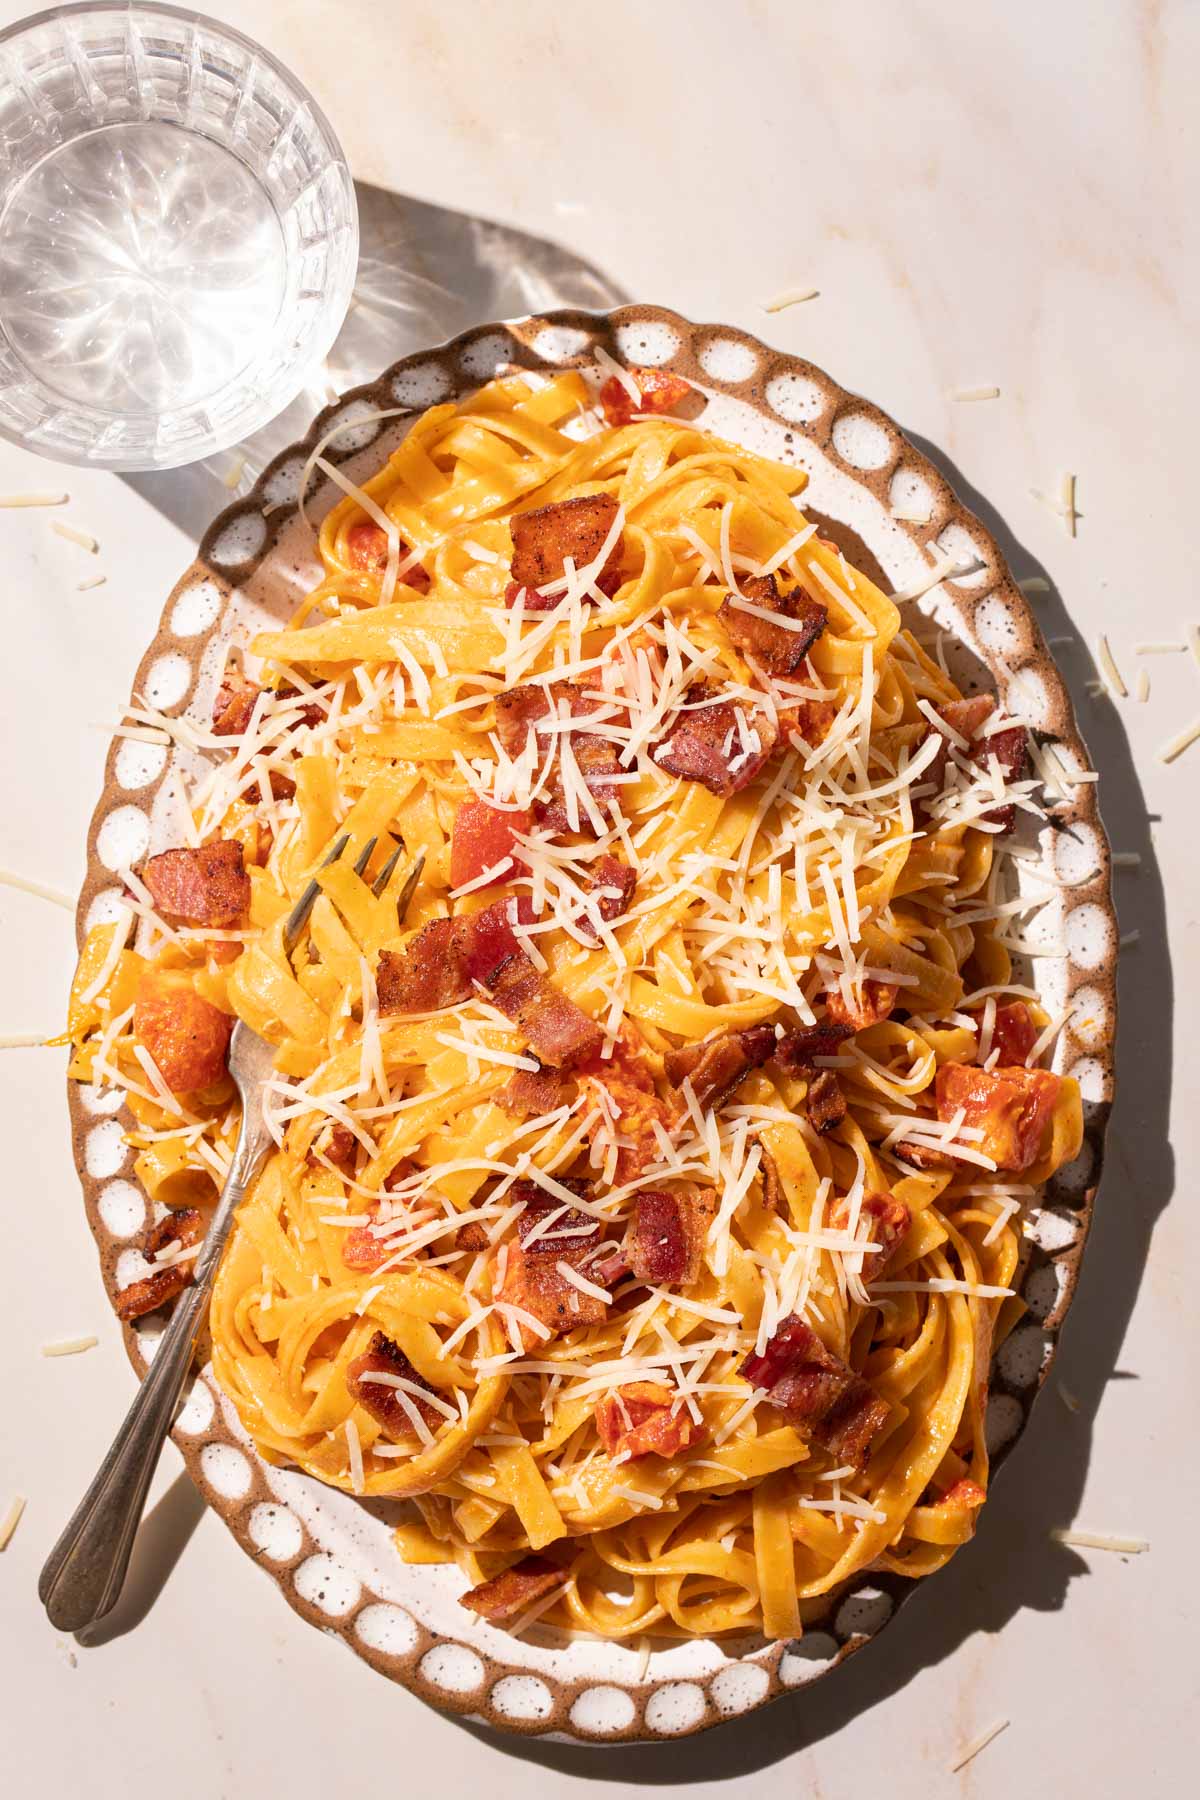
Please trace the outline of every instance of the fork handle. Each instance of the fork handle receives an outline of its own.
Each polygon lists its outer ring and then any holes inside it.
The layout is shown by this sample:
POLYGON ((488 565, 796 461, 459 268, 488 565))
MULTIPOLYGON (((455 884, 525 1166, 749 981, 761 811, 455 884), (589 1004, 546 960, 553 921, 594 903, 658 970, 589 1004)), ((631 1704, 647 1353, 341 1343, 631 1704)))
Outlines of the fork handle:
POLYGON ((113 1608, 121 1591, 148 1490, 185 1383, 202 1326, 217 1265, 235 1213, 270 1141, 263 1127, 244 1124, 221 1198, 197 1262, 194 1283, 182 1292, 148 1370, 102 1464, 42 1570, 38 1591, 52 1625, 73 1634, 100 1620, 113 1608))

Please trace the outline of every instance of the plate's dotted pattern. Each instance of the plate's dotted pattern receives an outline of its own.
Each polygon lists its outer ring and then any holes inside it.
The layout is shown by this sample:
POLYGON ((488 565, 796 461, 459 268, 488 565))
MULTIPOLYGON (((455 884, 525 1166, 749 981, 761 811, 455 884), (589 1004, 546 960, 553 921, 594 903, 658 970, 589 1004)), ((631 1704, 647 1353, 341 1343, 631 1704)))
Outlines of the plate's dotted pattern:
MULTIPOLYGON (((307 440, 274 460, 250 494, 225 511, 206 535, 199 560, 177 586, 133 686, 165 711, 205 720, 228 644, 236 638, 233 602, 242 587, 269 589, 271 551, 295 507, 306 456, 334 424, 350 424, 324 451, 333 463, 393 441, 397 422, 369 416, 394 406, 419 410, 515 366, 555 368, 589 360, 597 343, 628 364, 673 367, 717 401, 725 396, 748 407, 747 441, 878 504, 876 524, 862 541, 884 563, 897 542, 920 551, 924 566, 941 550, 983 566, 916 604, 950 631, 949 650, 982 660, 1007 707, 1050 742, 1067 770, 1087 766, 1062 683, 993 542, 883 413, 839 389, 822 371, 725 327, 694 325, 656 308, 632 307, 604 317, 574 312, 470 332, 441 350, 407 359, 321 413, 307 440)), ((656 1654, 644 1681, 564 1680, 550 1651, 538 1672, 502 1662, 504 1635, 464 1614, 461 1642, 432 1632, 406 1608, 379 1597, 347 1561, 315 1542, 306 1524, 269 1486, 206 1375, 196 1379, 176 1422, 176 1438, 202 1491, 304 1617, 336 1633, 378 1668, 443 1707, 526 1732, 555 1731, 596 1743, 681 1736, 817 1679, 883 1628, 912 1585, 886 1576, 860 1580, 831 1601, 829 1620, 792 1645, 736 1644, 702 1681, 655 1675, 656 1654)), ((1039 845, 1043 869, 1061 884, 1059 906, 1046 906, 1045 951, 1036 968, 1060 1008, 1078 999, 1082 1016, 1061 1038, 1055 1065, 1081 1079, 1093 1116, 1081 1158, 1058 1176, 1031 1222, 1034 1244, 1023 1279, 1028 1318, 1002 1345, 994 1366, 986 1430, 993 1455, 1015 1441, 1046 1370, 1075 1280, 1100 1162, 1102 1120, 1110 1090, 1116 932, 1108 890, 1109 860, 1091 783, 1074 788, 1039 845)), ((77 932, 117 917, 123 901, 115 871, 138 862, 152 842, 167 751, 120 739, 110 750, 105 790, 92 824, 77 932)), ((74 1086, 70 1098, 80 1173, 110 1292, 143 1268, 135 1243, 153 1213, 126 1169, 131 1158, 109 1098, 74 1086)), ((148 1362, 161 1335, 161 1317, 125 1333, 132 1355, 148 1362)))

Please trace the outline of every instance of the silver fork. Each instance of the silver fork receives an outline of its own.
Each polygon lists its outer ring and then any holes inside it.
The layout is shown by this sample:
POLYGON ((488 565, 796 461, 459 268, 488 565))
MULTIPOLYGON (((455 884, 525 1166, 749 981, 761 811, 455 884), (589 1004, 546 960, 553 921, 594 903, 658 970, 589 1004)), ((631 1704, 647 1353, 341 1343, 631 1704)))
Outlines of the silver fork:
MULTIPOLYGON (((274 1049, 240 1019, 231 1034, 228 1065, 242 1104, 241 1124, 227 1178, 196 1262, 193 1282, 180 1296, 145 1377, 95 1477, 43 1567, 37 1590, 53 1626, 75 1634, 107 1615, 120 1595, 148 1490, 189 1372, 219 1261, 235 1215, 272 1141, 263 1113, 264 1089, 273 1072, 274 1049)), ((315 880, 310 882, 286 921, 284 939, 290 952, 307 920, 321 888, 315 880)), ((398 920, 402 923, 424 863, 420 856, 397 898, 398 920)), ((382 893, 401 853, 397 850, 373 885, 376 894, 382 893)), ((362 875, 378 840, 371 839, 355 861, 356 872, 362 875)), ((349 840, 343 836, 334 844, 324 866, 337 861, 349 840)))

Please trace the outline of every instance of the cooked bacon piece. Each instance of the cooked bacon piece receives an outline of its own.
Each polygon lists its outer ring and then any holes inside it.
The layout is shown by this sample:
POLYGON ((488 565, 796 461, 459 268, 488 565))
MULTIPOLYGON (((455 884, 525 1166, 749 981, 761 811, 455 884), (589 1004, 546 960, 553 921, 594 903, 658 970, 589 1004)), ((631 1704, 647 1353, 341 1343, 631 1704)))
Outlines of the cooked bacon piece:
POLYGON ((492 1623, 506 1622, 551 1591, 565 1583, 570 1571, 539 1555, 529 1555, 499 1575, 473 1588, 460 1598, 459 1605, 477 1613, 492 1623))
POLYGON ((343 1173, 352 1173, 356 1162, 357 1141, 354 1135, 346 1125, 335 1121, 315 1140, 314 1148, 343 1173))
POLYGON ((518 1242, 509 1242, 503 1283, 496 1296, 497 1305, 510 1305, 530 1314, 555 1335, 600 1322, 608 1315, 607 1302, 581 1290, 559 1270, 559 1261, 575 1266, 560 1244, 549 1246, 559 1254, 539 1254, 540 1240, 528 1251, 518 1242))
MULTIPOLYGON (((940 709, 940 715, 951 729, 968 742, 970 758, 983 769, 990 768, 990 758, 995 756, 1007 782, 1023 779, 1028 765, 1027 737, 1024 726, 1013 726, 982 736, 983 728, 993 713, 995 704, 990 696, 980 695, 961 701, 948 703, 940 709)), ((944 738, 938 754, 925 772, 924 780, 933 783, 939 790, 944 787, 946 766, 950 755, 950 745, 944 738)), ((983 821, 998 825, 1004 831, 1010 830, 1015 820, 1016 805, 1010 804, 994 808, 981 816, 983 821)))
POLYGON ((457 1250, 474 1254, 488 1248, 490 1241, 486 1225, 480 1221, 468 1220, 458 1227, 455 1238, 455 1246, 457 1250))
POLYGON ((761 1354, 752 1354, 741 1366, 741 1373, 754 1387, 766 1389, 768 1400, 840 1463, 861 1467, 876 1435, 886 1425, 891 1409, 866 1382, 826 1348, 815 1332, 794 1313, 783 1320, 761 1354))
POLYGON ((636 1195, 634 1218, 624 1247, 630 1270, 641 1282, 686 1287, 694 1284, 702 1272, 704 1246, 708 1230, 717 1210, 717 1196, 712 1189, 689 1189, 676 1192, 645 1190, 636 1195))
MULTIPOLYGON (((352 567, 366 573, 383 575, 386 570, 388 558, 388 542, 386 533, 375 521, 363 520, 351 525, 346 535, 347 556, 352 567)), ((398 576, 399 583, 423 594, 429 590, 431 579, 424 567, 418 562, 398 576)), ((409 546, 400 538, 398 554, 401 561, 409 554, 409 546)))
MULTIPOLYGON (((525 1201, 525 1209, 517 1221, 517 1239, 508 1243, 504 1279, 496 1297, 498 1304, 510 1304, 531 1314, 555 1334, 602 1321, 607 1315, 607 1302, 580 1289, 562 1271, 559 1264, 584 1272, 587 1280, 598 1281, 588 1265, 604 1234, 601 1222, 579 1208, 567 1206, 528 1181, 514 1183, 507 1196, 512 1201, 525 1201)), ((587 1183, 560 1178, 560 1185, 581 1196, 587 1192, 587 1183)))
MULTIPOLYGON (((496 696, 496 730, 502 746, 510 757, 519 757, 532 733, 539 750, 539 768, 552 734, 537 731, 538 723, 553 714, 582 719, 612 704, 601 691, 586 691, 569 681, 556 681, 548 687, 525 683, 496 696)), ((607 739, 595 733, 572 730, 553 734, 558 746, 566 737, 584 783, 601 808, 612 802, 618 787, 613 778, 622 773, 616 746, 607 739)), ((549 831, 560 832, 572 828, 556 750, 548 778, 548 794, 535 805, 536 820, 549 831)), ((585 807, 578 806, 578 828, 588 834, 596 828, 585 807)))
POLYGON ((1020 1173, 1034 1164, 1038 1159, 1062 1084, 1059 1077, 1047 1071, 1005 1067, 990 1073, 969 1065, 946 1063, 939 1069, 936 1081, 938 1118, 946 1123, 963 1111, 965 1128, 982 1130, 983 1138, 971 1141, 973 1147, 992 1159, 999 1169, 1020 1173))
POLYGON ((828 623, 828 609, 799 587, 782 594, 773 575, 742 578, 741 597, 760 611, 753 612, 738 604, 737 595, 727 595, 718 612, 718 620, 733 643, 774 676, 785 677, 795 673, 828 623), (765 610, 793 623, 776 624, 759 616, 765 610))
POLYGON ((563 1103, 567 1089, 567 1078, 557 1070, 540 1066, 535 1070, 517 1070, 497 1098, 498 1104, 511 1116, 519 1117, 538 1116, 551 1112, 563 1103))
POLYGON ((665 1384, 645 1381, 625 1385, 600 1400, 595 1409, 595 1422, 598 1435, 607 1454, 629 1460, 649 1454, 670 1458, 701 1441, 706 1429, 694 1421, 679 1395, 665 1384))
POLYGON ((452 833, 449 875, 451 887, 456 889, 474 881, 492 868, 495 872, 486 886, 507 879, 513 873, 513 849, 518 834, 528 833, 532 824, 532 815, 524 809, 502 810, 476 798, 460 803, 455 814, 452 833))
POLYGON ((835 1024, 849 1027, 853 1033, 889 1018, 895 1006, 899 992, 898 986, 868 978, 861 983, 861 993, 856 990, 851 1003, 845 1000, 840 985, 833 985, 826 994, 826 1014, 835 1024))
POLYGON ((524 1034, 540 1062, 556 1068, 568 1067, 596 1053, 604 1038, 600 1027, 538 970, 524 951, 517 949, 483 980, 497 1006, 524 1034))
POLYGON ((1019 1001, 996 1008, 990 1048, 999 1051, 998 1064, 1003 1067, 1024 1065, 1039 1035, 1039 1030, 1024 1002, 1019 1001))
POLYGON ((959 1477, 936 1502, 937 1505, 957 1509, 974 1510, 983 1505, 986 1500, 986 1490, 970 1477, 959 1477))
MULTIPOLYGON (((865 1193, 859 1206, 857 1237, 864 1237, 863 1224, 867 1226, 865 1236, 870 1242, 879 1246, 879 1254, 864 1258, 863 1277, 868 1284, 886 1265, 909 1230, 912 1215, 907 1205, 887 1192, 877 1191, 865 1193)), ((850 1210, 844 1198, 836 1206, 830 1216, 830 1225, 834 1230, 844 1231, 849 1227, 850 1210)))
POLYGON ((672 1086, 679 1087, 689 1078, 696 1102, 702 1108, 718 1109, 745 1077, 776 1054, 777 1042, 773 1025, 761 1024, 737 1030, 719 1032, 699 1043, 668 1052, 665 1059, 665 1073, 672 1086))
POLYGON ((760 1138, 762 1194, 764 1207, 786 1221, 791 1223, 791 1211, 775 1159, 760 1138))
POLYGON ((136 988, 133 1024, 135 1038, 148 1052, 168 1088, 176 1094, 188 1094, 209 1086, 225 1073, 227 1049, 235 1020, 196 992, 185 972, 162 970, 150 964, 141 974, 136 988))
POLYGON ((218 839, 202 846, 167 850, 148 859, 140 873, 156 907, 167 921, 224 929, 235 927, 250 905, 250 881, 244 869, 243 845, 237 839, 218 839))
MULTIPOLYGON (((540 603, 530 610, 556 606, 562 595, 546 597, 541 590, 565 577, 565 561, 569 556, 576 572, 596 560, 616 520, 620 505, 615 496, 602 493, 575 498, 516 515, 511 522, 513 553, 510 572, 512 590, 525 589, 527 609, 533 597, 540 603)), ((617 541, 600 571, 596 584, 604 592, 615 591, 611 578, 619 578, 621 546, 617 541)))
POLYGON ((848 1024, 824 1023, 789 1032, 776 1043, 773 1052, 774 1060, 783 1068, 790 1071, 806 1072, 813 1069, 818 1058, 836 1056, 842 1043, 853 1034, 853 1027, 848 1024))
POLYGON ((381 1331, 376 1331, 365 1353, 350 1361, 346 1369, 346 1386, 352 1397, 393 1437, 418 1435, 411 1414, 399 1397, 403 1393, 404 1399, 433 1432, 445 1421, 445 1415, 421 1398, 422 1393, 437 1396, 437 1390, 423 1378, 400 1347, 381 1331))
POLYGON ((765 766, 778 740, 777 728, 765 713, 755 712, 740 701, 720 700, 717 685, 699 681, 687 690, 687 709, 676 712, 668 736, 652 749, 653 760, 668 773, 703 784, 710 791, 724 798, 749 786, 765 766))
MULTIPOLYGON (((513 928, 510 900, 500 900, 477 912, 450 919, 433 920, 417 931, 400 952, 382 951, 376 975, 380 1014, 431 1012, 461 1003, 472 995, 474 981, 482 981, 519 947, 513 928)), ((516 901, 516 919, 519 924, 531 924, 533 916, 529 900, 523 895, 516 901)))
POLYGON ((821 1134, 830 1130, 846 1117, 847 1103, 835 1073, 828 1068, 817 1073, 809 1085, 805 1103, 807 1115, 814 1128, 821 1134))
POLYGON ((260 688, 235 669, 227 667, 213 704, 211 724, 215 735, 240 735, 247 729, 260 688))
POLYGON ((702 407, 703 397, 684 379, 663 369, 635 366, 627 370, 640 394, 640 402, 636 403, 623 382, 613 375, 603 383, 599 391, 599 403, 607 423, 614 428, 629 424, 636 413, 670 414, 691 401, 692 405, 684 416, 691 416, 702 407), (702 406, 693 406, 697 400, 702 406))
POLYGON ((594 1092, 605 1117, 613 1124, 617 1136, 630 1141, 619 1146, 616 1168, 617 1178, 622 1182, 633 1179, 661 1153, 655 1124, 667 1131, 674 1120, 673 1110, 658 1096, 644 1041, 634 1027, 625 1023, 608 1058, 596 1055, 576 1067, 578 1079, 594 1092))
MULTIPOLYGON (((118 1318, 125 1323, 140 1318, 156 1310, 177 1296, 193 1280, 194 1258, 158 1269, 123 1289, 118 1296, 115 1305, 118 1318)), ((147 1230, 142 1243, 142 1255, 152 1264, 164 1251, 187 1248, 199 1243, 204 1234, 203 1222, 197 1209, 186 1208, 166 1215, 147 1230)))
POLYGON ((443 918, 430 921, 416 932, 400 952, 382 951, 376 972, 379 1014, 432 1012, 457 1004, 469 997, 470 989, 456 951, 454 921, 443 918))
POLYGON ((821 700, 801 700, 778 710, 780 737, 790 743, 797 737, 809 746, 814 746, 824 740, 839 710, 832 702, 821 700))
MULTIPOLYGON (((592 863, 586 884, 589 890, 605 890, 599 895, 597 906, 601 919, 610 924, 627 910, 636 886, 637 876, 635 870, 622 860, 612 855, 603 855, 592 863)), ((595 942, 599 941, 597 932, 590 919, 585 916, 578 921, 578 927, 582 934, 595 942)))

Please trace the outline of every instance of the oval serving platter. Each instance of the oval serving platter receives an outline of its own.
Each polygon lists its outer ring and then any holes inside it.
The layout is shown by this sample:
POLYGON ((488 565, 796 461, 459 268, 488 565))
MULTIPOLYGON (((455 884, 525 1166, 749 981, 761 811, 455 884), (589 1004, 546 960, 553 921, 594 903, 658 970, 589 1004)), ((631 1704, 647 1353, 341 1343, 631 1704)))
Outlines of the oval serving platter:
MULTIPOLYGON (((1087 1127, 1081 1157, 1060 1172, 1032 1212, 1020 1287, 1028 1312, 993 1361, 987 1431, 998 1462, 1018 1439, 1046 1373, 1073 1293, 1097 1184, 1112 1083, 1117 934, 1095 784, 1071 779, 1089 767, 1064 684, 995 542, 889 418, 811 365, 726 326, 692 323, 663 308, 637 305, 602 314, 566 311, 472 329, 442 347, 406 358, 320 413, 307 439, 273 460, 249 495, 224 511, 205 535, 198 558, 171 593, 133 689, 159 711, 205 725, 228 652, 288 617, 320 573, 313 536, 296 511, 306 456, 334 425, 347 426, 324 453, 360 482, 381 468, 407 423, 372 415, 459 397, 502 371, 593 367, 597 346, 626 366, 665 366, 689 379, 707 399, 698 424, 768 457, 806 469, 803 509, 887 592, 928 584, 932 570, 953 558, 955 573, 903 608, 908 625, 939 640, 963 691, 990 690, 1030 728, 1050 819, 1025 838, 1026 858, 1011 860, 1015 896, 1044 902, 1022 930, 1032 951, 1017 967, 1052 1015, 1076 1008, 1056 1045, 1053 1067, 1080 1079, 1087 1127)), ((435 1705, 507 1730, 600 1744, 677 1737, 739 1715, 827 1673, 882 1630, 913 1585, 886 1575, 860 1577, 832 1598, 828 1615, 794 1644, 698 1640, 641 1650, 607 1642, 512 1638, 456 1604, 464 1582, 455 1567, 405 1567, 390 1542, 399 1507, 361 1501, 259 1460, 206 1369, 195 1378, 174 1435, 201 1493, 305 1620, 340 1635, 357 1656, 435 1705)), ((116 871, 175 841, 173 767, 187 773, 202 761, 190 750, 117 738, 108 752, 104 790, 92 821, 76 932, 113 917, 121 893, 116 871)), ((146 1270, 135 1246, 152 1215, 133 1177, 117 1097, 68 1083, 77 1163, 109 1298, 146 1270)), ((140 1373, 153 1353, 161 1317, 125 1329, 128 1353, 140 1373)), ((307 505, 318 521, 336 496, 325 481, 307 505)))

